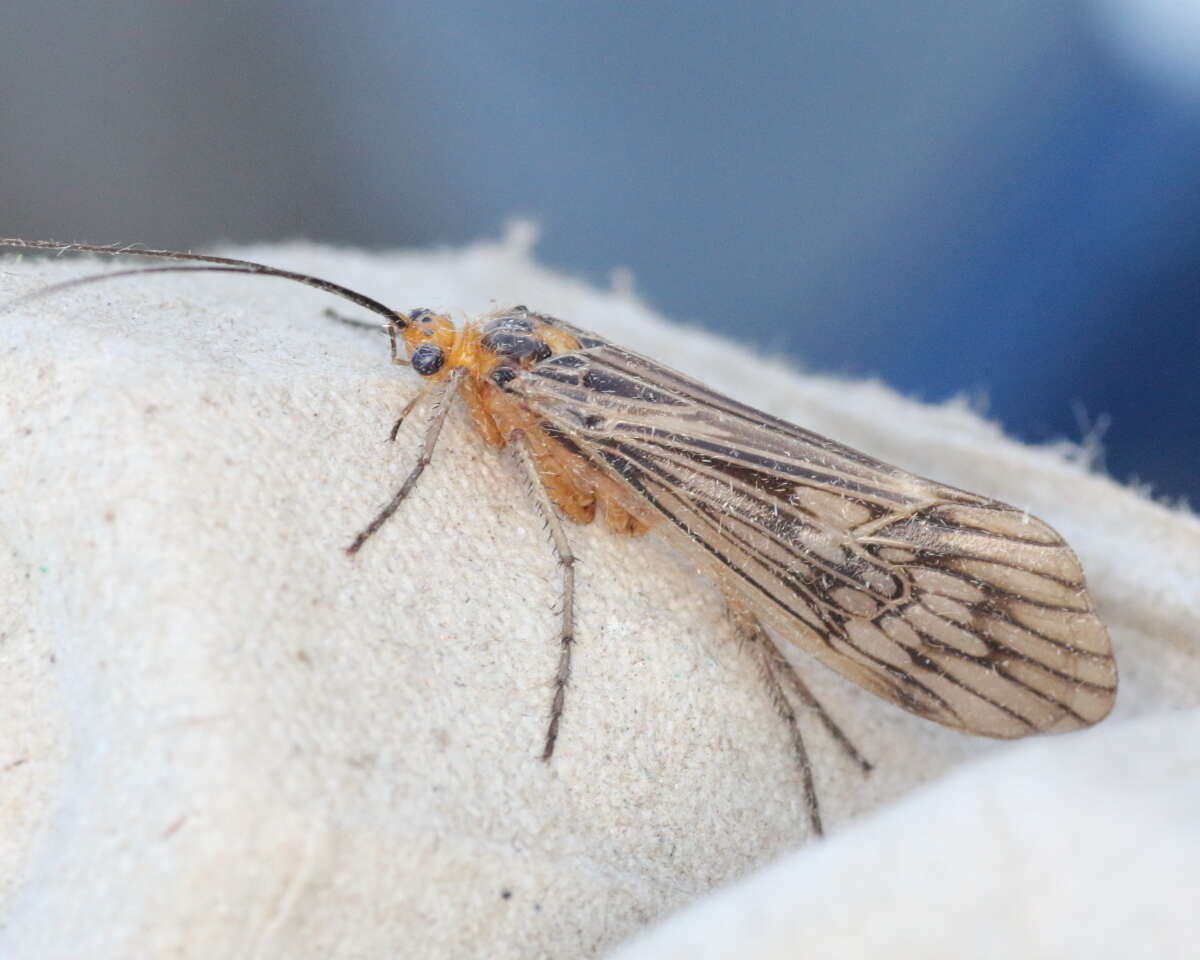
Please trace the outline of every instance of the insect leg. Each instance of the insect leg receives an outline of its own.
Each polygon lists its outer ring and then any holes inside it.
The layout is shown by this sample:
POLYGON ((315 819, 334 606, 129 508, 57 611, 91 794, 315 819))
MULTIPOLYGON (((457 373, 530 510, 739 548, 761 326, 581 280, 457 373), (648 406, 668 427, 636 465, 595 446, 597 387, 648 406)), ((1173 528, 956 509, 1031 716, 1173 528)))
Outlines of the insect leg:
POLYGON ((359 532, 346 552, 353 555, 393 514, 411 490, 419 477, 432 458, 432 454, 449 411, 456 388, 464 373, 460 368, 451 372, 450 377, 441 384, 433 388, 436 392, 433 411, 417 461, 397 492, 389 502, 365 528, 359 532))
POLYGON ((827 731, 847 756, 865 773, 869 773, 873 768, 871 762, 865 759, 847 735, 828 713, 800 676, 789 659, 777 650, 772 641, 772 645, 779 662, 779 666, 799 699, 816 714, 827 731))
POLYGON ((408 416, 417 405, 427 394, 427 390, 422 390, 410 400, 401 411, 393 425, 389 433, 388 442, 394 442, 403 423, 408 416))
POLYGON ((812 828, 816 836, 823 836, 824 832, 811 762, 795 712, 780 682, 780 673, 787 674, 792 667, 751 612, 727 597, 730 620, 739 639, 755 653, 767 694, 775 711, 787 726, 802 777, 805 803, 812 828))
POLYGON ((512 436, 517 457, 526 470, 531 493, 547 523, 559 564, 563 571, 562 614, 559 661, 554 682, 554 691, 542 757, 547 762, 553 754, 565 703, 565 692, 569 682, 574 641, 574 566, 576 561, 562 524, 544 487, 527 445, 523 432, 517 430, 512 436))
POLYGON ((379 324, 360 320, 356 318, 349 317, 331 308, 326 308, 322 313, 326 317, 351 327, 385 333, 389 336, 390 344, 390 358, 392 363, 396 365, 410 365, 408 360, 400 355, 397 344, 398 325, 392 320, 385 324, 379 324))
POLYGON ((332 308, 324 308, 323 315, 328 318, 354 328, 366 329, 378 332, 387 332, 388 324, 365 321, 348 316, 332 308))

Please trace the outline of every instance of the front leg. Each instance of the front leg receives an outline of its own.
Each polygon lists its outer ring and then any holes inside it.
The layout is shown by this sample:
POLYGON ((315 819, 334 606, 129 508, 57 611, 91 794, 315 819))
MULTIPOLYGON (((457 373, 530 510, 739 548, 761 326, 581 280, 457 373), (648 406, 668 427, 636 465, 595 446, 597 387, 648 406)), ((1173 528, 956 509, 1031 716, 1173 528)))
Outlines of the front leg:
MULTIPOLYGON (((463 370, 454 370, 446 381, 431 388, 435 395, 433 412, 416 462, 398 491, 367 526, 359 532, 346 552, 351 555, 357 553, 364 543, 379 530, 395 512, 414 486, 427 465, 431 462, 432 456, 457 388, 464 375, 463 370)), ((424 392, 408 404, 393 429, 392 438, 405 417, 424 392)))

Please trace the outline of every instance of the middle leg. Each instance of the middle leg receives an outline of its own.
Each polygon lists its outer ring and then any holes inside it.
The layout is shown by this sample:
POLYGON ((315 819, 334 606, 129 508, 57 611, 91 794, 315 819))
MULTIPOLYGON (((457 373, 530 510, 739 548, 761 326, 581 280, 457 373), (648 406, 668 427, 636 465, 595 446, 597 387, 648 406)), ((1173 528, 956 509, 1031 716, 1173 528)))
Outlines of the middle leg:
POLYGON ((558 514, 544 486, 523 431, 517 429, 510 438, 518 459, 525 470, 530 492, 546 522, 563 576, 562 612, 559 646, 559 660, 553 685, 554 691, 552 699, 547 730, 541 760, 548 761, 553 754, 565 705, 565 693, 570 680, 574 639, 574 620, 575 558, 558 514))

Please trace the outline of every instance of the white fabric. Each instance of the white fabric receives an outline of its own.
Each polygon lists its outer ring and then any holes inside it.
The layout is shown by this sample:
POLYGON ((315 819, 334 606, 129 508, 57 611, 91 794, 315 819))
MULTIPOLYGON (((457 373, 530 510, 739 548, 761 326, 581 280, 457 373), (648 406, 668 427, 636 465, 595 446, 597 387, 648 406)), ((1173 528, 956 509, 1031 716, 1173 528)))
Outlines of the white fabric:
POLYGON ((830 843, 793 854, 726 891, 704 899, 616 954, 612 960, 824 957, 1000 958, 1069 957, 1196 957, 1200 914, 1196 865, 1200 860, 1200 834, 1196 816, 1200 779, 1195 746, 1200 736, 1200 710, 1157 716, 1056 742, 1043 739, 959 772, 858 823, 830 843))
MULTIPOLYGON (((878 768, 864 779, 810 722, 807 727, 831 838, 812 845, 785 732, 765 701, 753 664, 732 644, 717 590, 659 544, 569 526, 579 565, 577 662, 555 759, 538 761, 557 653, 554 637, 559 579, 549 542, 510 457, 482 445, 462 410, 452 413, 434 460, 409 501, 355 560, 340 549, 391 494, 415 457, 424 417, 406 425, 395 446, 383 442, 396 412, 418 387, 413 372, 388 366, 386 339, 321 317, 329 298, 278 279, 172 274, 80 287, 4 315, 0 562, 0 724, 0 956, 17 960, 149 957, 568 957, 604 954, 681 906, 794 850, 797 854, 621 948, 621 956, 852 956, 1031 955, 1172 953, 1195 943, 1196 913, 1180 906, 1194 855, 1200 795, 1194 706, 1200 703, 1200 522, 1087 471, 1082 449, 1020 447, 961 403, 923 407, 876 384, 803 376, 715 337, 666 324, 624 290, 600 291, 537 266, 520 230, 503 241, 444 251, 369 255, 296 244, 232 252, 332 279, 404 309, 419 305, 472 314, 517 301, 560 316, 684 369, 729 394, 921 473, 1030 508, 1076 546, 1117 648, 1123 683, 1114 715, 1095 731, 1012 746, 961 736, 904 714, 814 666, 804 674, 878 768)), ((3 261, 0 298, 102 268, 92 261, 3 261)))

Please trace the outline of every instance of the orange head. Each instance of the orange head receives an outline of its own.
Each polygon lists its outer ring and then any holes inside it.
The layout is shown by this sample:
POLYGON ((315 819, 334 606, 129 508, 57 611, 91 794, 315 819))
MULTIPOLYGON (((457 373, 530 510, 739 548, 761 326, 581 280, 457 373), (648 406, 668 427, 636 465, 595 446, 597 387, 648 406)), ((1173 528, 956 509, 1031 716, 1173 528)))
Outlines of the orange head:
POLYGON ((525 369, 554 354, 580 349, 578 340, 549 317, 533 313, 523 306, 515 306, 467 323, 459 331, 448 316, 422 308, 413 310, 402 324, 393 322, 392 329, 403 340, 410 364, 420 376, 433 380, 444 380, 454 369, 465 369, 476 377, 488 377, 501 368, 525 369))

